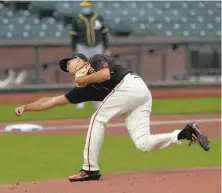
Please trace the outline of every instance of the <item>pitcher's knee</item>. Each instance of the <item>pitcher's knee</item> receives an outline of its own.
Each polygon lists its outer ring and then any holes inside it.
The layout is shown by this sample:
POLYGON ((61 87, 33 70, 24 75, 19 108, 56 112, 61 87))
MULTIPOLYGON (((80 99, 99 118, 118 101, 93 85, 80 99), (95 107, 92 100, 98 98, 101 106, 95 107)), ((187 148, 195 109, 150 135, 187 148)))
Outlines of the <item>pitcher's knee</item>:
POLYGON ((136 142, 136 146, 140 151, 145 152, 151 152, 152 150, 152 148, 150 144, 148 143, 150 142, 140 143, 141 142, 137 143, 136 142))

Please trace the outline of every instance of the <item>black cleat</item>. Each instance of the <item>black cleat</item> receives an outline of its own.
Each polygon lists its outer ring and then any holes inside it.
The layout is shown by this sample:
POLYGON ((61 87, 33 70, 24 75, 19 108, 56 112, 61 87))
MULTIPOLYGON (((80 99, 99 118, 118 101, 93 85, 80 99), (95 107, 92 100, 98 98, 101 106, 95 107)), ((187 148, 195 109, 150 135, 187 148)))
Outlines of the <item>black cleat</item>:
POLYGON ((210 148, 210 141, 209 141, 207 136, 200 132, 198 125, 193 122, 188 122, 190 123, 187 123, 184 129, 179 133, 178 138, 179 139, 185 139, 190 140, 189 145, 196 143, 200 145, 205 151, 208 151, 210 148))
POLYGON ((80 172, 69 177, 69 181, 71 182, 84 181, 99 180, 101 176, 101 175, 99 170, 95 171, 87 171, 82 169, 79 171, 80 172))

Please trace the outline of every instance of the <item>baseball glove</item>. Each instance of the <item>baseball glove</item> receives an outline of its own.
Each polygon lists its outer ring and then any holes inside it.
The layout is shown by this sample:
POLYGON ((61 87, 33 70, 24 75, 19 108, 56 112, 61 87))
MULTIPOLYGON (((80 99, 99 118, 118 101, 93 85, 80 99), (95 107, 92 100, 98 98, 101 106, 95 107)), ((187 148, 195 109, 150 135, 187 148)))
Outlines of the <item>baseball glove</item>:
POLYGON ((76 81, 79 77, 86 76, 95 72, 95 70, 91 67, 90 66, 87 62, 86 64, 85 64, 81 66, 77 66, 76 72, 75 75, 75 83, 77 87, 84 87, 87 85, 85 84, 86 85, 81 85, 81 86, 76 83, 76 81))

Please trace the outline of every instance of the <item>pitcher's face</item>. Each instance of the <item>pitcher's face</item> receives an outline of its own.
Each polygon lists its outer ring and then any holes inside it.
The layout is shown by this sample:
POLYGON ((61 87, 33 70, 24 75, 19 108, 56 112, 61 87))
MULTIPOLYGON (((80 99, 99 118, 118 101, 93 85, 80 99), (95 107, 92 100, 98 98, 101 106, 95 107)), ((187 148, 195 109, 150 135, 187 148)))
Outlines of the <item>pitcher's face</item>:
POLYGON ((78 69, 78 66, 83 64, 84 63, 83 60, 82 60, 78 57, 73 59, 72 59, 67 62, 67 71, 72 74, 74 75, 75 74, 77 69, 78 69))

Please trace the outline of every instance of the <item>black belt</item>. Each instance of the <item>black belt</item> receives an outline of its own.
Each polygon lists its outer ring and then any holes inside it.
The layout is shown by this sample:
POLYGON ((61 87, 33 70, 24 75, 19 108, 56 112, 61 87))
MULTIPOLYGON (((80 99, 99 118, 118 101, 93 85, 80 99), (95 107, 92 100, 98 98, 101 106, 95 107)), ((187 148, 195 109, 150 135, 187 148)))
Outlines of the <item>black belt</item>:
POLYGON ((135 78, 141 78, 138 74, 134 72, 130 72, 131 75, 135 76, 135 78))
POLYGON ((132 75, 140 76, 138 74, 134 72, 130 72, 131 76, 132 75))
POLYGON ((139 78, 141 77, 136 73, 134 72, 129 72, 123 76, 120 80, 119 82, 128 74, 136 76, 139 78))

